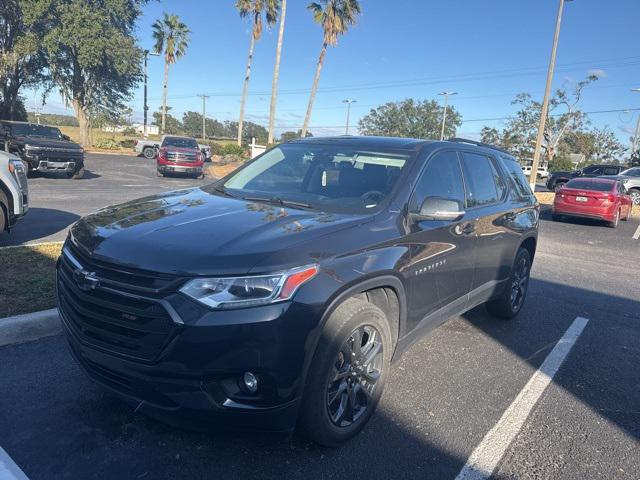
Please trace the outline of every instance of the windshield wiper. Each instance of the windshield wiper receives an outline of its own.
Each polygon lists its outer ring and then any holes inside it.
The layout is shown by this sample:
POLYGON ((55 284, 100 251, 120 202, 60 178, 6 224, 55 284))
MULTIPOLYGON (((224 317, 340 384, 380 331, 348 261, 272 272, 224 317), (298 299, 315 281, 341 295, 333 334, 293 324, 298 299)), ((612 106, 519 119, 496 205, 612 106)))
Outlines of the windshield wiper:
POLYGON ((216 186, 215 185, 214 190, 227 196, 233 198, 239 199, 243 198, 243 197, 230 193, 228 189, 223 186, 216 186))
POLYGON ((312 209, 313 207, 309 204, 302 202, 295 201, 291 200, 282 199, 278 197, 264 197, 244 196, 243 199, 247 201, 255 201, 269 203, 277 204, 283 206, 287 206, 296 208, 312 209))

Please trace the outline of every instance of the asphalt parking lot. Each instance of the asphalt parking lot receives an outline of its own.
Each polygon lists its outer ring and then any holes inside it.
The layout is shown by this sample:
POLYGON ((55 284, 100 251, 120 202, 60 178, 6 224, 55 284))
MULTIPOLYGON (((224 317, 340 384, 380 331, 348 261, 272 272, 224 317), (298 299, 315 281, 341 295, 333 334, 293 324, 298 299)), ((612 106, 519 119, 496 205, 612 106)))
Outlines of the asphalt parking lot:
MULTIPOLYGON (((324 449, 296 436, 286 440, 229 432, 195 433, 166 426, 140 415, 90 382, 71 358, 62 335, 0 349, 0 445, 30 479, 71 478, 239 478, 455 478, 515 400, 516 407, 526 385, 578 317, 589 320, 560 367, 516 431, 514 440, 499 457, 494 479, 543 478, 638 478, 640 463, 640 240, 633 238, 639 226, 637 217, 614 230, 590 221, 552 222, 545 213, 541 222, 539 246, 533 269, 528 299, 519 318, 509 322, 494 320, 480 307, 439 327, 430 337, 412 347, 394 367, 376 415, 360 436, 338 450, 324 449)), ((70 180, 35 179, 30 183, 33 210, 10 238, 13 243, 64 238, 66 219, 49 228, 47 212, 38 213, 38 208, 48 208, 74 217, 99 208, 106 192, 113 192, 114 173, 125 178, 116 195, 122 201, 162 190, 199 184, 195 179, 157 179, 151 162, 130 157, 117 164, 105 156, 91 156, 88 167, 96 175, 72 184, 70 180)))
POLYGON ((64 240, 68 226, 83 216, 109 204, 119 203, 163 191, 190 187, 210 182, 210 178, 199 179, 187 178, 183 176, 165 177, 156 177, 155 161, 134 156, 99 154, 87 154, 85 162, 85 175, 82 179, 74 180, 52 174, 29 179, 30 199, 30 211, 9 235, 0 235, 0 246, 59 240, 64 240))

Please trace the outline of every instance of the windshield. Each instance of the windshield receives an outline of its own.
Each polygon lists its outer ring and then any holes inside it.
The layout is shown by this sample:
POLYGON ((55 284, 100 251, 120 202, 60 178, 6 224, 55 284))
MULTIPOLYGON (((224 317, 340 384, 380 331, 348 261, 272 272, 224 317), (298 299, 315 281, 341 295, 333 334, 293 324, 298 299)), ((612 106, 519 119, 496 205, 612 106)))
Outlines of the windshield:
POLYGON ((615 182, 599 181, 584 179, 576 179, 568 182, 566 185, 567 188, 595 191, 607 192, 612 190, 615 182))
POLYGON ((387 198, 412 154, 405 152, 368 151, 331 145, 283 144, 269 151, 227 180, 224 186, 238 196, 247 197, 256 197, 308 204, 315 209, 333 212, 364 213, 378 206, 387 198))
POLYGON ((632 168, 625 170, 620 173, 621 174, 619 175, 640 177, 640 167, 635 167, 637 168, 632 168))
POLYGON ((195 139, 191 138, 175 137, 166 137, 163 141, 161 146, 164 147, 170 146, 170 147, 198 149, 198 145, 195 139))
POLYGON ((12 135, 17 136, 36 136, 49 138, 56 139, 62 139, 62 134, 58 128, 41 125, 33 124, 12 124, 11 128, 12 130, 12 135))

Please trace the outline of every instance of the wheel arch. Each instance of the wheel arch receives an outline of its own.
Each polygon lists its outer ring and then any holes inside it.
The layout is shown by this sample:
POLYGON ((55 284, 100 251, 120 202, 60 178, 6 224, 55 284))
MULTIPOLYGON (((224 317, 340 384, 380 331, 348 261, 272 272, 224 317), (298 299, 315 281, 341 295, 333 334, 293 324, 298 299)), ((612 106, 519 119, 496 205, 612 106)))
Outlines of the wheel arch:
POLYGON ((524 248, 529 252, 531 259, 532 262, 535 256, 537 245, 537 241, 536 237, 531 236, 524 239, 520 244, 519 248, 524 248))

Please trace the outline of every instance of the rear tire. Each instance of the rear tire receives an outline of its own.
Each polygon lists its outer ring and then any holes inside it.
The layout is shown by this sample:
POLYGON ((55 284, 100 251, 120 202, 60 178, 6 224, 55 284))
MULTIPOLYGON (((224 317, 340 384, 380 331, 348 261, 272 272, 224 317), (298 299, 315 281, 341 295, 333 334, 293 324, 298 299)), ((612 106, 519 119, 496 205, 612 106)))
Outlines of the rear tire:
POLYGON ((329 447, 336 447, 350 440, 364 428, 376 407, 382 394, 394 346, 389 322, 380 308, 366 301, 350 297, 333 312, 322 331, 320 340, 307 375, 307 380, 300 411, 299 426, 302 434, 321 445, 329 447))
POLYGON ((521 247, 517 252, 507 284, 504 291, 501 296, 487 302, 486 307, 489 313, 497 317, 504 319, 511 319, 518 315, 522 308, 526 299, 531 266, 531 256, 528 250, 521 247))
POLYGON ((151 147, 145 147, 143 150, 143 156, 148 159, 152 159, 155 158, 156 154, 156 152, 155 148, 151 147))

